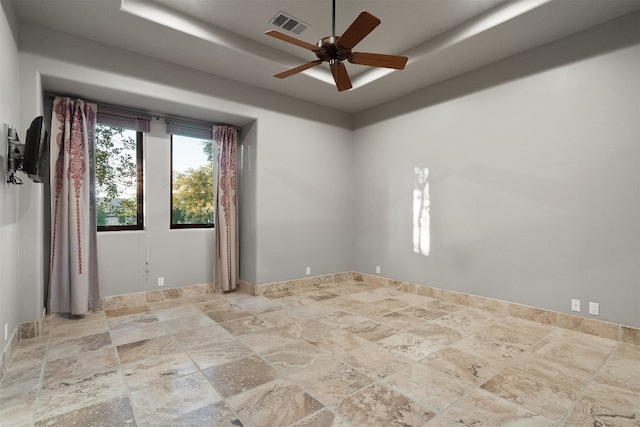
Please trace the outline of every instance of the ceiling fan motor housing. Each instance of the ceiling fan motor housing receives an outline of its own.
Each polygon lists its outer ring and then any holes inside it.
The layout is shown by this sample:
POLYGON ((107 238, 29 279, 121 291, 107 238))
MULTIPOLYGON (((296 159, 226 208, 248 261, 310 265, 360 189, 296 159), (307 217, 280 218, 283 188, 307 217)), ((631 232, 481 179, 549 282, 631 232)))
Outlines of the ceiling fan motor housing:
POLYGON ((341 37, 329 36, 318 41, 317 45, 319 49, 315 51, 317 58, 322 61, 326 61, 332 63, 341 62, 350 58, 352 55, 351 49, 346 49, 339 45, 338 41, 341 37))

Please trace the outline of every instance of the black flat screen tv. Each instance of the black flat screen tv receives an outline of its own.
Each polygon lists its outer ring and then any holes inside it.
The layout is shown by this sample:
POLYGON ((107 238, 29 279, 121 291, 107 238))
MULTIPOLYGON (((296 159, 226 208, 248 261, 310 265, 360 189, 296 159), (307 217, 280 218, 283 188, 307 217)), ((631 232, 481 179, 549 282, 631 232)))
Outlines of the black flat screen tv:
POLYGON ((35 183, 42 183, 46 176, 48 168, 49 135, 45 125, 43 116, 39 116, 33 120, 26 134, 22 171, 30 177, 35 183))

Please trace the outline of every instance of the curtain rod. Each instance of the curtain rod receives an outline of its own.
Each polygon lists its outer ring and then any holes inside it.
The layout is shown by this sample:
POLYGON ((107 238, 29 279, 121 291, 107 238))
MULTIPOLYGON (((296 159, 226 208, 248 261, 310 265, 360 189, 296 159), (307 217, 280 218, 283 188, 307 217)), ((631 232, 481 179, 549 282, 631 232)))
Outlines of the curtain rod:
MULTIPOLYGON (((203 127, 210 126, 226 126, 235 128, 238 132, 242 129, 234 125, 223 123, 218 123, 198 120, 176 116, 166 116, 168 115, 150 113, 144 110, 105 103, 89 99, 82 98, 83 101, 96 104, 100 107, 108 109, 116 109, 135 114, 148 115, 158 120, 162 119, 167 120, 179 120, 183 122, 188 122, 199 125, 203 127)), ((80 98, 76 96, 57 94, 45 92, 45 94, 52 101, 57 97, 80 98)))

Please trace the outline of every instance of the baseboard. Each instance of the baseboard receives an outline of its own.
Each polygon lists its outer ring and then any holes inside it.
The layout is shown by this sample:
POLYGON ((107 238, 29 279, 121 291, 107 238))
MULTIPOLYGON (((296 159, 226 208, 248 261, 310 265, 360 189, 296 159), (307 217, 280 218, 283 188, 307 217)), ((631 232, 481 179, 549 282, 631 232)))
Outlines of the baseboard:
POLYGON ((102 309, 107 310, 140 305, 144 305, 150 302, 158 302, 164 300, 197 296, 216 292, 212 283, 192 285, 177 288, 171 288, 142 292, 113 296, 102 297, 102 309))
MULTIPOLYGON (((488 311, 499 315, 512 316, 544 324, 633 344, 640 345, 640 328, 623 325, 505 301, 428 286, 410 283, 358 272, 345 272, 257 285, 241 280, 239 284, 239 290, 254 296, 267 296, 272 294, 328 284, 338 283, 349 280, 364 282, 383 287, 391 288, 402 291, 488 311)), ((138 305, 170 299, 196 296, 222 291, 216 289, 212 283, 173 288, 105 297, 102 300, 102 308, 106 310, 138 305)))
POLYGON ((11 360, 15 350, 19 343, 20 339, 19 330, 20 326, 18 325, 14 330, 9 340, 8 344, 2 353, 1 363, 0 368, 0 381, 2 380, 11 360))
POLYGON ((611 339, 640 346, 640 328, 633 327, 559 312, 490 298, 395 280, 374 275, 355 272, 347 272, 322 276, 256 285, 244 281, 244 287, 251 295, 262 296, 330 283, 348 280, 362 281, 378 286, 391 288, 401 291, 429 297, 452 303, 463 305, 492 312, 499 315, 508 315, 540 323, 611 339))
POLYGON ((18 324, 12 333, 8 344, 2 353, 2 356, 0 364, 0 381, 2 380, 12 358, 15 350, 22 339, 34 338, 43 335, 44 333, 46 310, 43 308, 41 318, 35 321, 22 323, 18 324))

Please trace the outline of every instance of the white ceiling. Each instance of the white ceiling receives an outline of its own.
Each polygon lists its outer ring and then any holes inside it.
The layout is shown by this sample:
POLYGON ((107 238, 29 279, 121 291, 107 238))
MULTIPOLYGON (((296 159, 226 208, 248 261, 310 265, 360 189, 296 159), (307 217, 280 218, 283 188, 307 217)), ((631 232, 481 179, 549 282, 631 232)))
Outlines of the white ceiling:
POLYGON ((312 44, 331 33, 332 1, 328 0, 14 0, 19 19, 246 83, 350 113, 358 112, 427 86, 612 19, 640 8, 640 0, 376 0, 367 1, 336 0, 336 32, 339 36, 363 9, 381 19, 382 23, 352 50, 409 56, 409 61, 403 72, 346 64, 354 86, 350 91, 337 92, 328 68, 318 67, 282 80, 271 77, 276 73, 315 59, 313 52, 263 35, 266 30, 279 29, 268 22, 279 12, 284 12, 311 26, 296 37, 312 44))

